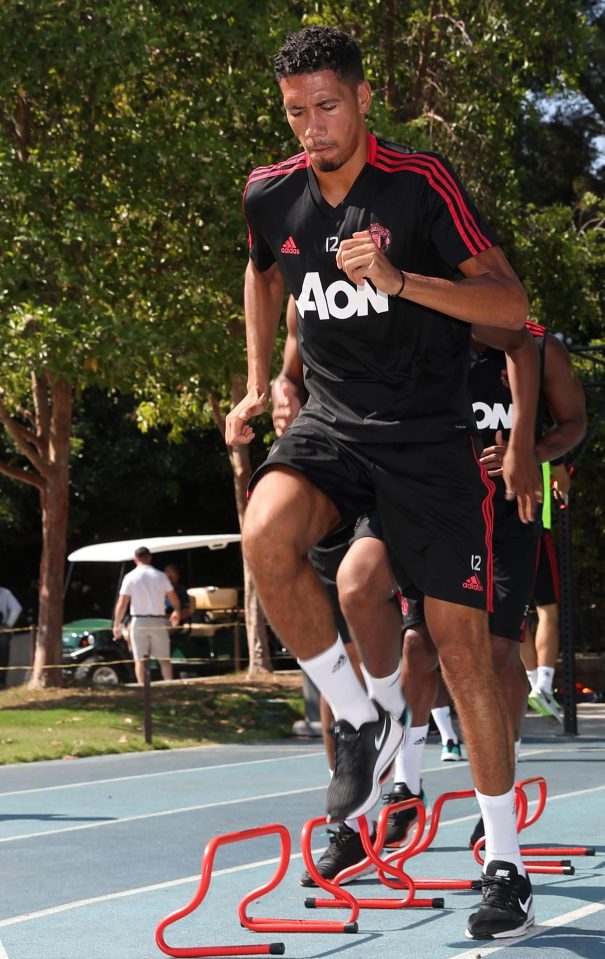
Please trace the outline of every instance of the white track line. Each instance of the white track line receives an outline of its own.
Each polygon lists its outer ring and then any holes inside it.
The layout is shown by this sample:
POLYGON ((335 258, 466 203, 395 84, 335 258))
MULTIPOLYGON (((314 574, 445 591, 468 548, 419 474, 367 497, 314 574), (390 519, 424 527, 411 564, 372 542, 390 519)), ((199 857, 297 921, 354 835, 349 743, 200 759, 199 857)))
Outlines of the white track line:
MULTIPOLYGON (((236 799, 175 808, 162 811, 128 817, 117 818, 75 826, 69 826, 0 838, 0 843, 4 843, 43 837, 77 831, 87 830, 165 816, 198 811, 209 808, 218 808, 248 802, 289 796, 302 793, 307 793, 325 790, 326 783, 318 786, 256 796, 246 796, 236 799)), ((251 762, 232 764, 227 764, 223 767, 206 767, 212 769, 243 765, 253 765, 257 762, 272 762, 276 760, 261 760, 251 762)), ((425 770, 425 772, 438 772, 447 771, 444 764, 432 769, 425 770)), ((24 792, 45 792, 44 788, 14 793, 21 796, 24 792)), ((139 778, 145 777, 124 777, 124 779, 139 778)), ((118 780, 104 780, 103 782, 122 781, 118 780)), ((64 787, 55 786, 50 789, 59 789, 64 787)), ((463 818, 472 819, 473 815, 463 818)), ((89 785, 98 785, 96 781, 89 785)), ((192 771, 206 771, 206 769, 192 771)))
POLYGON ((449 958, 452 959, 476 959, 479 954, 482 959, 504 948, 518 945, 521 949, 527 940, 546 932, 550 929, 563 926, 571 922, 584 918, 605 908, 605 900, 597 903, 592 903, 545 921, 535 926, 523 938, 503 940, 496 945, 483 946, 481 941, 477 941, 475 946, 449 958))
MULTIPOLYGON (((325 790, 325 783, 324 785, 255 796, 245 796, 237 799, 214 802, 184 807, 177 807, 167 810, 128 817, 123 817, 80 825, 11 836, 0 838, 0 844, 22 840, 42 838, 58 834, 95 829, 150 819, 203 810, 209 808, 217 808, 245 803, 325 790)), ((588 788, 567 793, 548 796, 547 803, 577 796, 585 796, 593 792, 604 790, 605 785, 588 788)), ((476 813, 459 818, 442 821, 441 826, 467 821, 476 818, 476 813)), ((530 802, 530 806, 535 805, 535 801, 530 802)))
MULTIPOLYGON (((303 793, 325 790, 326 783, 319 786, 251 797, 176 808, 164 811, 89 823, 81 825, 48 830, 0 838, 0 843, 10 842, 96 828, 180 813, 186 813, 211 808, 233 805, 240 802, 257 801, 261 799, 278 798, 303 793)), ((258 760, 185 770, 140 775, 57 786, 17 791, 10 793, 1 793, 0 797, 50 791, 84 785, 96 785, 171 774, 175 772, 206 772, 211 770, 276 762, 283 762, 283 757, 279 759, 258 760)), ((448 772, 447 763, 425 770, 423 772, 448 772)), ((304 754, 300 758, 316 757, 317 753, 304 754)))
MULTIPOLYGON (((51 786, 44 786, 18 790, 0 792, 0 800, 5 797, 26 795, 30 794, 91 786, 99 786, 119 782, 128 782, 136 780, 193 773, 205 773, 223 769, 284 762, 291 759, 302 759, 315 758, 319 755, 323 755, 323 750, 318 749, 313 752, 295 754, 267 759, 250 760, 199 767, 187 767, 180 769, 160 771, 151 773, 130 775, 62 784, 51 786)), ((560 747, 549 747, 526 751, 522 754, 521 759, 535 755, 542 755, 546 752, 560 752, 560 747)), ((438 772, 446 772, 452 767, 453 763, 442 763, 438 766, 423 769, 423 773, 438 772)), ((156 755, 150 753, 132 755, 156 755)))
MULTIPOLYGON (((168 889, 187 884, 200 883, 200 873, 194 875, 166 882, 149 885, 72 902, 9 918, 0 921, 0 928, 14 925, 99 903, 168 889)), ((220 876, 268 865, 274 865, 280 862, 282 858, 271 858, 246 864, 213 871, 213 877, 220 876)), ((291 854, 291 861, 303 858, 301 853, 291 854)), ((318 850, 313 850, 313 855, 317 854, 318 850)), ((3 959, 1 952, 0 959, 3 959)))
POLYGON ((203 773, 228 768, 236 768, 259 764, 282 763, 290 759, 303 759, 317 756, 321 752, 318 750, 312 753, 303 753, 285 757, 281 756, 269 759, 261 759, 199 767, 192 767, 181 769, 162 771, 144 774, 138 774, 72 783, 4 792, 0 792, 0 799, 10 796, 77 788, 85 786, 91 786, 159 777, 171 776, 186 773, 203 773))
POLYGON ((0 959, 9 959, 8 955, 1 941, 0 942, 0 959))
POLYGON ((14 842, 23 839, 40 838, 52 835, 92 829, 129 823, 136 821, 172 816, 176 814, 192 812, 210 808, 217 808, 249 802, 255 802, 263 800, 319 791, 325 791, 326 785, 273 793, 256 796, 246 796, 236 799, 175 808, 151 813, 119 818, 88 824, 0 838, 0 843, 14 842))

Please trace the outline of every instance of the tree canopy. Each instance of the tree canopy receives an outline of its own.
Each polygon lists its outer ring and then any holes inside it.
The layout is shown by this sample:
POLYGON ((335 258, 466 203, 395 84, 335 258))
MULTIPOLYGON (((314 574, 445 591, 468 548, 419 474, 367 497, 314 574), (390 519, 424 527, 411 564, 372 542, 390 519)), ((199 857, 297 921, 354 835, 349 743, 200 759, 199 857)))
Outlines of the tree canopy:
MULTIPOLYGON (((576 342, 603 343, 605 260, 603 240, 605 177, 597 144, 604 131, 605 12, 596 0, 405 0, 295 1, 288 5, 272 0, 180 0, 104 0, 91 6, 75 0, 6 0, 0 7, 3 55, 0 61, 0 305, 3 333, 0 405, 33 450, 32 424, 47 389, 64 382, 73 394, 77 422, 81 398, 97 390, 133 396, 142 428, 167 424, 175 438, 205 426, 229 405, 234 385, 245 370, 241 284, 247 256, 240 195, 251 167, 281 159, 298 150, 283 116, 270 60, 286 34, 310 22, 332 23, 352 32, 360 42, 375 97, 370 123, 375 132, 419 147, 440 150, 454 163, 496 228, 530 295, 532 319, 568 333, 576 342)), ((8 431, 5 463, 32 476, 36 469, 8 431)), ((604 520, 596 508, 599 541, 591 560, 605 566, 604 520)), ((579 507, 583 508, 583 472, 590 486, 597 472, 591 464, 578 473, 579 507)), ((591 448, 591 463, 603 464, 603 439, 598 433, 591 448)), ((83 436, 72 464, 76 472, 91 448, 83 436)))

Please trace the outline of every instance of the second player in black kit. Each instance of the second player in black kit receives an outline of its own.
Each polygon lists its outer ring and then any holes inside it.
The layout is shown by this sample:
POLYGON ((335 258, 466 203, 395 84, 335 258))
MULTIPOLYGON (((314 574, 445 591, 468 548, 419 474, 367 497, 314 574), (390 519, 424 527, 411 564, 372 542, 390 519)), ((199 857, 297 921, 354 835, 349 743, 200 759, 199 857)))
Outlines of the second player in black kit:
MULTIPOLYGON (((515 504, 506 499, 503 479, 497 475, 493 480, 495 489, 493 498, 494 520, 493 544, 494 564, 494 607, 490 615, 490 634, 521 642, 536 570, 538 544, 541 528, 540 523, 524 524, 520 522, 515 504)), ((487 449, 496 445, 498 431, 507 443, 512 423, 513 407, 504 354, 500 350, 472 348, 470 382, 474 412, 482 446, 487 449)), ((547 406, 544 395, 540 390, 538 401, 535 432, 536 442, 542 436, 547 406)), ((530 322, 528 327, 538 346, 542 372, 546 329, 530 322)))

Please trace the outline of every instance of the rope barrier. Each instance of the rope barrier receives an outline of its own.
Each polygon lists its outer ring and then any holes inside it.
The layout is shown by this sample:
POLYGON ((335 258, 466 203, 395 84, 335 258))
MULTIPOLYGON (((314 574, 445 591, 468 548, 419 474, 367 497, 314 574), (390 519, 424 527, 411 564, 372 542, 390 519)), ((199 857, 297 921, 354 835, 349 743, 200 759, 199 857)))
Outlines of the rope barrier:
MULTIPOLYGON (((201 622, 191 622, 192 630, 187 629, 189 624, 184 625, 187 632, 194 632, 196 627, 211 627, 215 629, 227 628, 245 625, 242 618, 226 621, 217 621, 209 620, 201 622)), ((28 625, 30 626, 12 627, 0 626, 0 633, 8 633, 12 635, 20 633, 31 633, 33 628, 38 631, 37 625, 28 625)), ((182 627, 172 627, 167 617, 164 625, 158 626, 157 629, 163 629, 167 627, 171 629, 182 627)), ((218 610, 215 612, 236 613, 241 613, 243 617, 243 610, 218 610)), ((94 629, 108 631, 112 631, 112 625, 106 625, 108 626, 94 627, 94 629)), ((82 628, 81 632, 92 632, 82 628)), ((157 627, 149 627, 150 631, 157 627)), ((72 632, 78 632, 75 628, 72 632)))
MULTIPOLYGON (((211 664, 217 660, 212 658, 171 658, 170 661, 173 665, 185 666, 190 665, 211 664)), ((95 661, 95 665, 108 665, 112 666, 129 665, 143 661, 145 657, 141 657, 138 661, 132 658, 123 658, 115 660, 109 660, 103 659, 95 661)), ((87 660, 83 660, 82 662, 47 665, 41 667, 46 670, 59 669, 66 670, 75 669, 80 667, 86 665, 87 660)), ((19 671, 28 670, 32 668, 32 664, 23 664, 14 666, 0 667, 0 672, 19 671)), ((220 660, 218 661, 226 662, 230 660, 220 660)))
MULTIPOLYGON (((216 622, 193 623, 191 629, 186 625, 183 631, 183 638, 193 641, 214 638, 204 634, 196 635, 196 626, 208 627, 214 630, 243 627, 242 619, 216 622)), ((178 666, 210 664, 217 661, 217 657, 170 657, 171 664, 178 666)), ((86 666, 86 659, 76 662, 63 662, 59 664, 49 664, 42 667, 43 670, 60 670, 67 671, 76 669, 86 666)), ((95 665, 118 666, 126 666, 143 661, 144 657, 138 660, 122 657, 118 659, 108 659, 104 658, 96 661, 95 665)), ((10 634, 14 638, 15 634, 24 633, 30 634, 34 631, 38 631, 36 626, 28 626, 9 628, 0 626, 0 634, 10 634)), ((19 665, 0 667, 0 674, 17 671, 21 672, 31 670, 33 666, 32 662, 19 665)), ((181 627, 172 627, 167 619, 165 624, 147 627, 147 632, 163 632, 167 629, 177 629, 181 627)), ((88 646, 77 648, 94 650, 96 644, 92 643, 88 646)), ((108 632, 112 631, 112 626, 97 627, 108 632)), ((235 661, 236 657, 230 657, 235 661)), ((79 631, 74 628, 73 632, 79 631)))

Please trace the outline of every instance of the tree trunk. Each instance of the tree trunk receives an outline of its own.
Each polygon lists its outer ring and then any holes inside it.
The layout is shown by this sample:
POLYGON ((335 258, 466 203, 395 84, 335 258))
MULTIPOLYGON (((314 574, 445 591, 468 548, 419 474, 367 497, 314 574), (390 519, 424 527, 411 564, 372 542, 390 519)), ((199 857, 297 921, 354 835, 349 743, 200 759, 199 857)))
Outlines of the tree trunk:
MULTIPOLYGON (((244 579, 244 608, 249 658, 248 677, 273 672, 269 648, 266 618, 259 601, 257 591, 247 563, 242 555, 244 579)), ((238 520, 241 531, 247 502, 247 487, 252 474, 249 446, 227 447, 232 470, 238 520)), ((224 437, 225 429, 224 418, 216 401, 210 396, 210 401, 218 428, 224 437)), ((235 381, 232 385, 232 405, 234 406, 246 395, 240 382, 235 381)))
POLYGON ((63 679, 60 667, 62 660, 63 595, 69 500, 69 462, 72 409, 72 388, 63 381, 53 382, 47 379, 38 397, 45 401, 49 424, 44 488, 40 492, 42 519, 42 549, 40 567, 38 631, 30 686, 61 686, 63 679))

